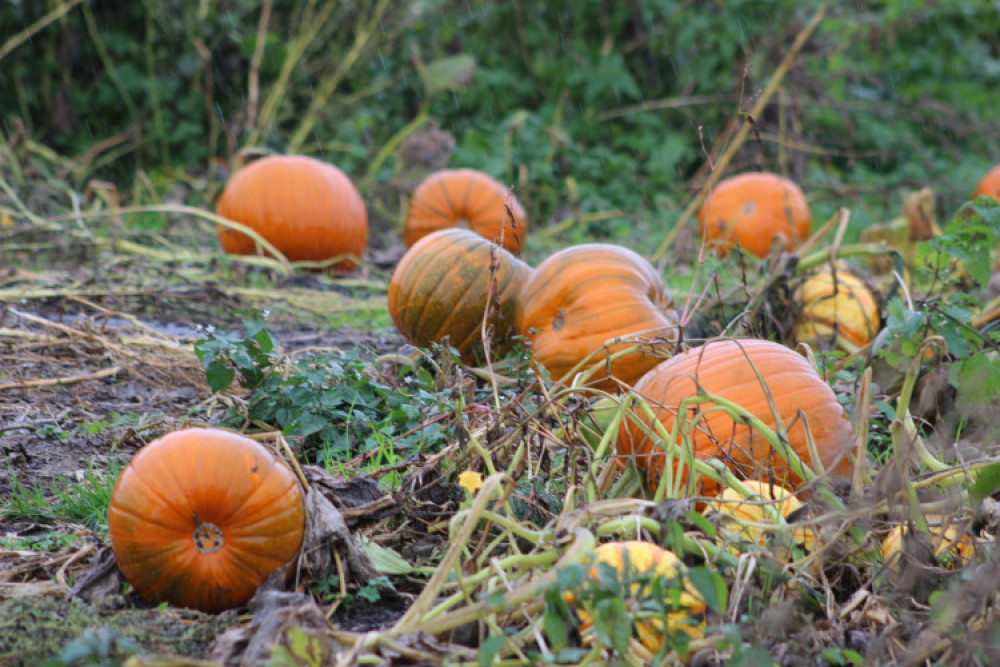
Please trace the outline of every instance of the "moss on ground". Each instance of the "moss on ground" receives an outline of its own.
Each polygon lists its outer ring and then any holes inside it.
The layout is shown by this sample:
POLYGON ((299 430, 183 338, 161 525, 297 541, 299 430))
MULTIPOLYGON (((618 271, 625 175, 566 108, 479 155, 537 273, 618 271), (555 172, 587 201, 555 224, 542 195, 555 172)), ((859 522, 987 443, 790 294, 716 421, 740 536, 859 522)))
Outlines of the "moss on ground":
POLYGON ((0 602, 0 665, 38 665, 48 658, 57 658, 67 649, 65 657, 74 656, 77 660, 56 662, 56 664, 113 664, 114 659, 123 659, 133 654, 173 654, 193 658, 205 657, 217 635, 236 621, 233 612, 213 616, 190 610, 163 607, 159 608, 111 610, 94 606, 79 600, 66 601, 61 599, 24 598, 0 602))

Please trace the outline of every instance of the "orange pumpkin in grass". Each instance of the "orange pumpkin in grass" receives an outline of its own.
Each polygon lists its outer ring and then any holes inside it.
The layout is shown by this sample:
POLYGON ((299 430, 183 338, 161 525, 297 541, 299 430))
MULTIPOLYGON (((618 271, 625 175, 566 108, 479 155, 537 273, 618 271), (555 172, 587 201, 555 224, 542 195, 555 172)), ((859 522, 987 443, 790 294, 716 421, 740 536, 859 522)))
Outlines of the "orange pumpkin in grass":
POLYGON ((389 311, 398 331, 413 344, 425 347, 448 340, 459 352, 466 363, 481 361, 483 352, 481 326, 486 307, 490 307, 488 323, 494 336, 493 357, 500 357, 512 348, 516 296, 532 271, 528 265, 499 246, 468 230, 454 228, 435 232, 423 238, 410 248, 397 266, 389 285, 388 296, 389 311))
POLYGON ((642 343, 639 350, 612 361, 599 371, 590 385, 609 390, 619 387, 612 377, 631 384, 677 349, 680 336, 680 325, 669 290, 650 263, 630 249, 608 244, 584 244, 570 247, 551 255, 535 269, 520 292, 517 304, 516 328, 529 342, 533 360, 547 369, 552 380, 570 381, 570 371, 590 355, 588 367, 605 361, 610 354, 642 343), (604 345, 615 338, 624 338, 625 342, 604 345))
MULTIPOLYGON (((810 456, 805 427, 806 419, 823 467, 829 474, 845 478, 850 475, 851 466, 847 455, 854 445, 853 429, 845 411, 829 386, 803 356, 784 346, 769 341, 748 339, 744 340, 713 340, 677 355, 648 372, 635 386, 634 393, 646 401, 668 434, 673 429, 682 401, 699 395, 702 390, 733 402, 772 428, 776 427, 776 419, 768 400, 768 394, 786 429, 790 446, 806 465, 816 469, 810 456)), ((720 409, 707 411, 713 404, 688 405, 685 422, 691 433, 693 456, 705 460, 715 458, 725 461, 736 474, 744 478, 762 480, 795 489, 803 482, 765 439, 745 422, 720 409), (704 411, 692 427, 692 419, 704 411)), ((665 471, 666 453, 658 436, 650 437, 641 425, 650 426, 643 411, 635 409, 635 420, 627 419, 618 433, 618 455, 634 459, 655 488, 662 474, 677 474, 673 469, 665 471)), ((717 490, 717 484, 704 477, 701 492, 711 495, 717 490)), ((673 464, 682 466, 681 479, 686 482, 688 470, 675 453, 673 464)))
POLYGON ((771 173, 753 172, 738 175, 720 181, 708 196, 698 214, 702 233, 710 244, 714 244, 721 255, 725 256, 733 244, 739 244, 745 251, 762 258, 770 253, 773 240, 779 237, 783 239, 786 250, 791 250, 810 236, 812 228, 812 217, 801 189, 792 181, 771 173))
POLYGON ((981 196, 988 196, 993 198, 1000 202, 1000 164, 990 170, 978 184, 972 196, 972 200, 981 196))
POLYGON ((403 231, 404 241, 410 247, 420 239, 433 232, 453 227, 466 228, 491 241, 499 243, 515 255, 520 254, 528 223, 524 209, 509 189, 486 174, 472 169, 455 169, 435 172, 420 184, 413 193, 403 231))
MULTIPOLYGON (((217 204, 217 214, 253 229, 291 261, 320 261, 347 255, 360 258, 366 249, 368 228, 367 212, 361 196, 349 178, 337 167, 307 156, 269 156, 251 163, 240 170, 229 180, 217 204)), ((219 235, 224 250, 229 254, 252 255, 260 252, 254 240, 244 233, 220 226, 219 235)), ((355 267, 355 261, 344 259, 331 268, 349 270, 355 267)))
POLYGON ((263 446, 244 436, 218 429, 192 428, 167 434, 142 448, 121 474, 113 490, 107 514, 112 550, 126 579, 146 600, 214 612, 245 605, 271 572, 289 563, 297 554, 304 536, 305 512, 300 485, 291 471, 263 446))

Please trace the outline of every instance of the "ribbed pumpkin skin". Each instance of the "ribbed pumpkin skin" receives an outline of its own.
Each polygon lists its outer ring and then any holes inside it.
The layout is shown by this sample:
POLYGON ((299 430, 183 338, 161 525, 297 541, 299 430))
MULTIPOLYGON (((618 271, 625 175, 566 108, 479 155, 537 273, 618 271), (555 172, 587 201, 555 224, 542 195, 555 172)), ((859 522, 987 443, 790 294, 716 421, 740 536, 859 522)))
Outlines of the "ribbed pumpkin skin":
POLYGON ((771 173, 749 172, 721 180, 706 200, 699 213, 702 234, 710 241, 722 241, 716 247, 720 255, 727 255, 731 244, 738 243, 744 250, 758 257, 766 257, 770 252, 772 239, 779 235, 784 236, 786 249, 792 250, 809 236, 812 228, 812 217, 802 190, 792 181, 771 173))
POLYGON ((973 194, 972 199, 982 196, 988 196, 993 198, 1000 202, 1000 164, 990 170, 979 183, 973 194))
MULTIPOLYGON (((693 639, 702 637, 705 629, 705 614, 706 606, 697 591, 686 579, 684 565, 674 553, 649 542, 635 540, 602 544, 594 550, 589 577, 603 585, 597 565, 606 564, 614 568, 617 576, 616 583, 636 608, 645 601, 653 599, 653 580, 664 579, 665 604, 671 605, 670 581, 679 578, 684 591, 679 594, 675 608, 667 613, 667 627, 672 634, 682 630, 693 639)), ((634 623, 634 631, 641 643, 654 653, 658 652, 663 646, 665 630, 662 617, 654 616, 646 620, 639 620, 634 623)), ((578 609, 577 613, 581 620, 580 633, 584 633, 593 623, 590 614, 583 609, 578 609)), ((563 594, 569 604, 576 603, 576 594, 568 591, 563 594)))
MULTIPOLYGON (((762 545, 766 542, 765 529, 752 524, 768 524, 773 521, 763 505, 769 501, 774 501, 772 507, 786 520, 795 512, 803 508, 803 504, 784 487, 754 480, 747 480, 743 483, 752 492, 752 496, 745 496, 734 487, 726 487, 718 496, 718 500, 708 503, 703 513, 718 512, 723 518, 722 525, 741 536, 748 541, 762 545)), ((815 533, 811 527, 799 527, 794 529, 793 540, 811 551, 815 546, 815 533)))
MULTIPOLYGON (((647 371, 676 350, 680 335, 680 327, 669 290, 650 263, 630 249, 608 244, 585 244, 567 248, 552 255, 537 267, 522 289, 517 302, 517 331, 529 340, 534 361, 546 368, 553 380, 568 380, 567 374, 581 361, 611 339, 618 337, 636 338, 651 343, 645 349, 611 361, 610 375, 632 385, 647 371)), ((610 353, 632 346, 634 342, 622 342, 595 353, 586 366, 607 358, 610 353)), ((618 386, 602 369, 591 385, 610 391, 618 386)))
POLYGON ((486 306, 490 305, 489 323, 493 330, 493 354, 495 358, 506 354, 513 345, 513 331, 516 296, 532 271, 528 265, 499 246, 468 230, 453 228, 433 233, 423 238, 408 250, 398 265, 389 284, 388 297, 389 310, 397 330, 413 344, 424 347, 447 338, 460 353, 465 362, 472 363, 482 358, 481 324, 486 306), (490 304, 491 272, 491 255, 496 256, 495 300, 490 304))
POLYGON ((406 246, 412 246, 419 240, 432 232, 454 227, 466 228, 493 242, 499 243, 518 257, 529 225, 524 209, 509 189, 486 174, 472 169, 436 171, 420 184, 414 192, 410 204, 403 234, 406 246))
POLYGON ((837 270, 834 279, 834 271, 828 267, 809 278, 796 290, 794 299, 801 309, 794 325, 793 334, 797 342, 804 342, 821 349, 844 347, 842 338, 855 347, 864 347, 878 333, 880 321, 878 301, 871 290, 859 277, 845 270, 837 270))
MULTIPOLYGON (((673 427, 680 401, 700 394, 694 380, 705 391, 732 401, 774 429, 775 421, 756 370, 764 380, 788 433, 790 445, 807 466, 812 467, 802 418, 795 419, 800 411, 807 416, 816 447, 826 471, 835 476, 848 477, 852 468, 846 455, 853 446, 853 429, 845 411, 830 388, 805 358, 787 347, 769 341, 746 339, 742 340, 715 340, 677 355, 648 372, 636 385, 634 391, 648 403, 668 434, 673 427)), ((765 440, 745 423, 733 420, 725 411, 717 410, 701 416, 691 437, 695 456, 703 459, 720 458, 742 477, 770 481, 795 490, 802 482, 765 440)), ((658 484, 665 462, 665 450, 644 434, 638 425, 627 419, 618 435, 618 455, 634 458, 654 487, 658 484)), ((690 426, 696 407, 701 412, 713 404, 690 406, 686 423, 690 426)), ((713 493, 717 486, 706 479, 704 493, 713 493)), ((636 410, 637 418, 648 424, 645 416, 636 410)), ((686 465, 681 478, 687 480, 686 465)))
MULTIPOLYGON (((217 204, 217 214, 250 227, 271 243, 291 261, 320 261, 343 255, 363 256, 367 243, 368 217, 362 198, 348 177, 337 167, 306 156, 269 156, 251 163, 236 173, 226 186, 217 204)), ((252 255, 258 252, 254 241, 243 233, 219 226, 219 234, 223 249, 230 254, 252 255)), ((355 262, 345 260, 335 264, 333 268, 343 270, 354 269, 355 262)))
POLYGON ((111 545, 123 575, 146 600, 214 612, 244 605, 271 572, 293 560, 302 543, 305 513, 301 489, 292 472, 260 444, 237 434, 217 429, 190 428, 168 434, 142 448, 122 473, 113 491, 108 513, 111 545), (222 543, 212 541, 218 534, 211 525, 221 531, 222 543))

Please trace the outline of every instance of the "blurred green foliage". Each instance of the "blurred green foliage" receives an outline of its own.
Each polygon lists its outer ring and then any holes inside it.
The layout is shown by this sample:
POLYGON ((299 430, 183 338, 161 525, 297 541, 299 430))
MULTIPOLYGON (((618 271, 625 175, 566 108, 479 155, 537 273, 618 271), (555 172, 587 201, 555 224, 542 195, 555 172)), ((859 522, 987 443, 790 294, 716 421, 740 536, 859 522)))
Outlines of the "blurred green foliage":
MULTIPOLYGON (((125 3, 85 0, 26 39, 23 32, 65 3, 50 1, 0 4, 7 53, 0 62, 0 88, 6 92, 1 127, 9 137, 22 121, 29 136, 63 153, 92 161, 88 175, 128 178, 137 167, 198 167, 251 145, 321 155, 359 179, 372 168, 368 190, 391 180, 399 165, 374 159, 422 111, 457 140, 450 165, 478 167, 515 186, 537 226, 595 212, 613 213, 572 227, 579 237, 657 239, 705 173, 706 155, 729 123, 746 111, 817 6, 816 1, 682 0, 554 0, 540 4, 513 0, 382 0, 368 3, 277 0, 168 0, 125 3)), ((995 0, 886 0, 833 4, 756 126, 759 133, 738 152, 730 171, 754 168, 783 172, 803 183, 820 218, 847 204, 860 224, 885 217, 899 206, 899 190, 929 183, 939 191, 946 215, 962 204, 988 166, 1000 160, 1000 126, 996 123, 1000 84, 1000 4, 995 0)))

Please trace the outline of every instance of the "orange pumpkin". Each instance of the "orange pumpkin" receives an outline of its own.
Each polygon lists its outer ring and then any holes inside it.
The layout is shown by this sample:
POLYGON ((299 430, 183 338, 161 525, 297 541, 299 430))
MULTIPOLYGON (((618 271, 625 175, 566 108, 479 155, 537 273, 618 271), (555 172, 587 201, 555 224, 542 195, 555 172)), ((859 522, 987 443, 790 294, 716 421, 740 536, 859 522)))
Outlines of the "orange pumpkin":
POLYGON ((111 545, 123 575, 146 600, 214 612, 244 605, 270 573, 294 559, 303 541, 305 514, 301 489, 293 473, 265 448, 247 437, 217 429, 191 428, 167 434, 142 448, 122 473, 113 490, 108 515, 111 545))
MULTIPOLYGON (((706 606, 696 588, 687 581, 685 566, 675 554, 652 543, 643 541, 626 541, 601 544, 594 552, 586 583, 599 589, 619 594, 625 599, 627 612, 633 617, 633 634, 654 654, 663 647, 665 633, 685 632, 692 640, 703 637, 706 625, 705 613, 706 606), (661 580, 665 613, 649 609, 654 600, 655 580, 661 580), (615 576, 610 580, 600 575, 599 566, 603 564, 611 566, 615 576), (682 590, 675 599, 671 589, 675 581, 682 590)), ((586 639, 593 624, 591 613, 578 604, 577 593, 567 590, 562 596, 568 603, 578 607, 577 614, 581 619, 580 632, 586 639)))
POLYGON ((500 244, 515 255, 520 254, 528 223, 524 209, 509 189, 486 174, 472 169, 458 169, 437 171, 423 181, 413 193, 403 231, 404 241, 410 247, 420 239, 432 232, 456 226, 469 229, 487 239, 500 244))
POLYGON ((591 354, 588 365, 604 362, 611 353, 642 343, 641 349, 611 361, 610 368, 602 368, 592 385, 611 390, 619 385, 610 378, 633 384, 647 371, 676 350, 680 336, 680 325, 669 290, 653 267, 635 252, 619 246, 604 244, 586 244, 567 248, 552 255, 537 267, 523 287, 518 298, 516 328, 529 341, 533 360, 547 369, 553 380, 567 380, 571 370, 591 354), (628 340, 606 345, 609 341, 620 337, 628 340))
POLYGON ((801 189, 792 181, 771 173, 751 172, 721 180, 705 201, 699 213, 702 234, 715 245, 719 254, 725 256, 732 244, 738 244, 746 251, 758 257, 765 257, 770 254, 773 239, 781 237, 787 250, 793 249, 811 235, 812 217, 801 189))
POLYGON ((980 196, 987 196, 995 199, 1000 203, 1000 164, 990 170, 978 184, 973 194, 972 199, 976 199, 980 196))
POLYGON ((413 344, 424 347, 447 339, 460 353, 464 361, 471 363, 482 358, 481 326, 486 306, 490 307, 488 323, 494 335, 493 355, 499 357, 509 351, 513 344, 513 331, 516 297, 531 272, 531 268, 512 254, 469 230, 453 228, 433 233, 421 239, 406 253, 398 265, 389 284, 388 297, 389 310, 398 331, 413 344))
MULTIPOLYGON (((347 176, 335 166, 304 156, 269 156, 249 164, 234 175, 225 188, 217 204, 217 214, 253 229, 291 261, 309 260, 320 261, 346 255, 361 257, 367 246, 368 216, 360 194, 347 176)), ((250 255, 260 253, 252 238, 240 232, 220 226, 219 233, 223 249, 230 254, 250 255)), ((335 264, 333 268, 343 270, 353 269, 356 262, 346 259, 335 264)))
POLYGON ((858 276, 840 267, 833 269, 829 265, 803 282, 795 292, 794 299, 800 310, 793 329, 795 341, 807 343, 813 347, 823 349, 840 349, 851 352, 868 344, 879 331, 880 317, 878 299, 870 287, 858 276))
MULTIPOLYGON (((713 340, 677 355, 648 372, 635 386, 634 392, 648 403, 667 433, 671 432, 683 399, 699 396, 700 389, 735 403, 773 428, 777 425, 766 395, 769 391, 777 412, 786 428, 789 444, 807 466, 815 468, 809 453, 804 422, 806 417, 824 469, 832 475, 847 477, 852 470, 847 455, 854 443, 853 429, 845 411, 829 386, 803 356, 784 346, 770 341, 747 339, 743 340, 713 340)), ((735 419, 726 411, 718 409, 702 414, 691 431, 692 454, 700 459, 720 458, 741 477, 766 481, 795 489, 803 482, 766 440, 743 420, 735 419)), ((645 414, 636 408, 635 421, 627 419, 619 432, 617 445, 620 456, 633 458, 655 488, 664 470, 667 455, 658 437, 650 437, 639 424, 649 425, 645 414)), ((711 403, 688 406, 685 423, 689 429, 696 414, 712 407, 711 403)), ((717 484, 704 477, 701 492, 712 495, 717 489, 717 484)), ((681 481, 687 480, 687 467, 674 454, 673 464, 682 466, 681 481)))

